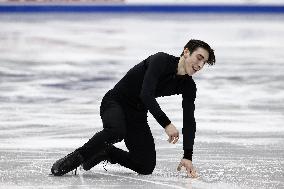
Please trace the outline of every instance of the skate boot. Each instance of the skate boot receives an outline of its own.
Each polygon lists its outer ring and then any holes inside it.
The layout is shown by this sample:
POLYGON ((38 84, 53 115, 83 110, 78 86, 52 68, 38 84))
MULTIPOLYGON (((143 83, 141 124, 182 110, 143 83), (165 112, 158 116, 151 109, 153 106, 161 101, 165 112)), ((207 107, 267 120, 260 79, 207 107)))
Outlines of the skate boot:
MULTIPOLYGON (((77 151, 75 151, 60 159, 56 161, 53 165, 51 169, 51 173, 55 176, 61 176, 75 169, 83 163, 83 158, 81 154, 77 151)), ((75 173, 76 175, 76 172, 75 173)))

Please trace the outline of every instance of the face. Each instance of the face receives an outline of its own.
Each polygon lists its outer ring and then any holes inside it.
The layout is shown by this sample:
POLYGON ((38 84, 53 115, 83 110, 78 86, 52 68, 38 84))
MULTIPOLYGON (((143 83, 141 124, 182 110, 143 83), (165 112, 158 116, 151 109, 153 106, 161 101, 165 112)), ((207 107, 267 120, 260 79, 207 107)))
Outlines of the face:
POLYGON ((184 51, 185 65, 184 63, 186 74, 187 74, 190 76, 191 76, 202 69, 206 62, 208 61, 209 55, 208 51, 200 47, 199 46, 191 55, 190 52, 187 48, 184 51))

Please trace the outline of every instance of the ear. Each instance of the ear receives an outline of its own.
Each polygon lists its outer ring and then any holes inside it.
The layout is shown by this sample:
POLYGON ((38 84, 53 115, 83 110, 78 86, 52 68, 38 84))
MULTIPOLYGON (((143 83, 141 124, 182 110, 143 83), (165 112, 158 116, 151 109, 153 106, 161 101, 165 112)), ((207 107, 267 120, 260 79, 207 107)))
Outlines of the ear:
POLYGON ((189 50, 188 48, 185 48, 183 52, 185 57, 187 57, 188 56, 190 51, 189 50))

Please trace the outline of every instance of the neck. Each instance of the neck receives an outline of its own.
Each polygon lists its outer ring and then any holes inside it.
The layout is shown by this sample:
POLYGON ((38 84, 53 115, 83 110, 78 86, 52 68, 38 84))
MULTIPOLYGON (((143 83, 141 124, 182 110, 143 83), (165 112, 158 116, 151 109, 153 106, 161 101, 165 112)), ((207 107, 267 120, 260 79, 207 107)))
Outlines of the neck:
POLYGON ((185 75, 186 74, 184 66, 185 60, 183 55, 182 57, 180 57, 177 70, 177 75, 185 75))

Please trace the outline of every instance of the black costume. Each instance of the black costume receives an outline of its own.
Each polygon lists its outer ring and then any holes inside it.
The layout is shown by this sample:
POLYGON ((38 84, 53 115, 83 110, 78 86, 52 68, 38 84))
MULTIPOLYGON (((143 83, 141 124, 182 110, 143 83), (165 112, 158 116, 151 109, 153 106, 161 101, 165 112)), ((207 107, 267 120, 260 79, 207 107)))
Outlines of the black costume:
POLYGON ((171 123, 169 119, 161 109, 155 98, 163 96, 168 96, 178 94, 182 94, 183 122, 183 127, 182 131, 183 135, 184 158, 191 160, 196 128, 194 113, 195 107, 194 102, 196 95, 196 86, 191 76, 185 75, 177 75, 177 70, 179 59, 180 58, 160 52, 149 57, 129 70, 125 76, 116 84, 114 88, 107 92, 102 101, 100 109, 100 113, 103 123, 103 130, 95 134, 88 142, 78 149, 83 158, 87 159, 105 148, 109 144, 113 144, 124 139, 127 148, 130 152, 127 152, 115 147, 111 148, 109 154, 111 160, 135 171, 141 174, 150 174, 154 170, 156 163, 156 154, 154 140, 147 122, 147 113, 148 109, 161 126, 164 127, 171 123))

